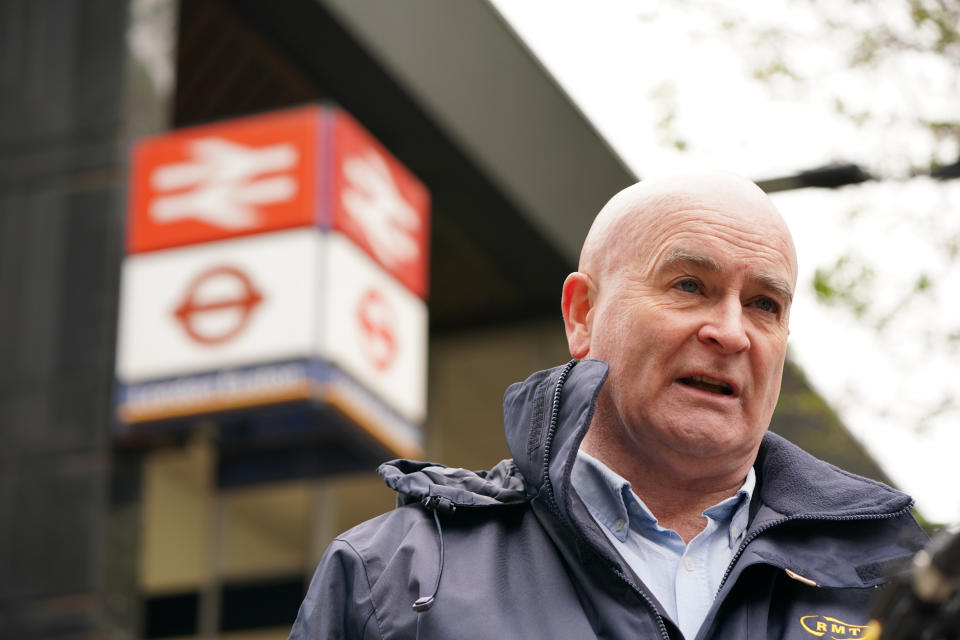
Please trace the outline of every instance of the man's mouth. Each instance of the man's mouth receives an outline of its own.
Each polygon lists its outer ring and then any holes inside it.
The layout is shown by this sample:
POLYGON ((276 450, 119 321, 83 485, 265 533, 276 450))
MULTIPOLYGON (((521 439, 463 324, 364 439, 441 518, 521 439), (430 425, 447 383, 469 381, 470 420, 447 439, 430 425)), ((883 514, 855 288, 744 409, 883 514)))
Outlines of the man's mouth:
POLYGON ((686 385, 712 393, 729 396, 734 395, 734 389, 729 383, 703 375, 696 375, 682 378, 678 381, 686 385))

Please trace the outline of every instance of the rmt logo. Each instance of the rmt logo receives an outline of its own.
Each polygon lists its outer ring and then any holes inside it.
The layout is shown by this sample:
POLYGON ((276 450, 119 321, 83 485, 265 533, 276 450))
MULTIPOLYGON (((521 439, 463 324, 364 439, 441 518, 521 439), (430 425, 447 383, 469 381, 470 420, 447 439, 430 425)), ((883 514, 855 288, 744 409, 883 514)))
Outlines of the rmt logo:
POLYGON ((827 637, 837 640, 860 639, 867 630, 867 625, 854 625, 829 616, 817 615, 808 615, 800 618, 800 623, 804 630, 816 637, 827 637))

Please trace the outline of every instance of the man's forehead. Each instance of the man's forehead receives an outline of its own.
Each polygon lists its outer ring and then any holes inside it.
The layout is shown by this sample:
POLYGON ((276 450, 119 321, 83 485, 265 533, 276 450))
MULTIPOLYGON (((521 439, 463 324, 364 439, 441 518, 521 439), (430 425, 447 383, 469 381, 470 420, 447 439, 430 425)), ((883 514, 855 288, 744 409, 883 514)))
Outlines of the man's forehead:
POLYGON ((743 233, 761 247, 773 249, 786 259, 791 281, 796 279, 796 255, 789 229, 770 199, 753 183, 741 177, 723 172, 708 171, 680 174, 672 177, 639 183, 625 189, 612 198, 598 215, 584 244, 580 262, 581 270, 598 274, 617 269, 631 256, 646 255, 647 265, 651 256, 661 254, 665 243, 687 234, 700 235, 721 235, 731 230, 743 233))

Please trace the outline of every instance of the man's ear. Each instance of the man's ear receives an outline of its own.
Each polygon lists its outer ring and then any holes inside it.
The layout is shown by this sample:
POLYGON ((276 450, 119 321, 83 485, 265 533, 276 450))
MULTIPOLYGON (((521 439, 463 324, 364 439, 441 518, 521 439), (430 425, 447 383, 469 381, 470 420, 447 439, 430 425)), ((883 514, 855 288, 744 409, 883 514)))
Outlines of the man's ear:
POLYGON ((563 286, 561 304, 569 350, 572 358, 583 359, 589 352, 593 297, 593 285, 589 275, 581 272, 575 272, 568 275, 563 286))

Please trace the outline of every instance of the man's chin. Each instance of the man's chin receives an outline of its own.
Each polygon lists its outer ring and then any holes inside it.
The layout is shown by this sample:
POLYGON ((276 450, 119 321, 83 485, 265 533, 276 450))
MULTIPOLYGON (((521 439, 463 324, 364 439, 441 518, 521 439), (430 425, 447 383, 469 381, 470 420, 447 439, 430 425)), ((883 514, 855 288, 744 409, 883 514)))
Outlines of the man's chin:
POLYGON ((742 421, 730 420, 728 416, 719 416, 710 413, 691 416, 680 425, 671 430, 674 451, 702 459, 735 457, 755 451, 765 430, 759 431, 749 427, 742 421))

